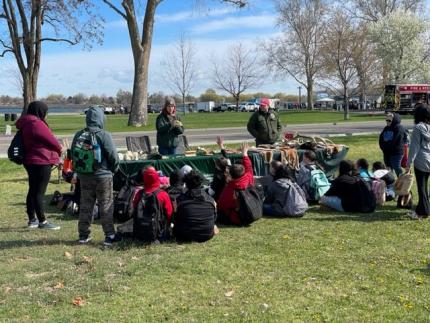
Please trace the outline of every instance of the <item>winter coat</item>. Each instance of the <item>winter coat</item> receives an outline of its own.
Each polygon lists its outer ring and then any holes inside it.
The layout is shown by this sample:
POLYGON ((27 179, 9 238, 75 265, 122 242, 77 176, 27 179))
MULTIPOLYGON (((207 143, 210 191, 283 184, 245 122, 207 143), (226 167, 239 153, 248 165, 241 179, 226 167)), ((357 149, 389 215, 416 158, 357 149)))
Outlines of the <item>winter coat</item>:
POLYGON ((233 224, 240 224, 240 219, 237 210, 239 206, 237 200, 235 196, 235 190, 242 190, 246 189, 250 185, 254 185, 253 170, 251 161, 248 156, 243 156, 243 164, 245 169, 245 173, 239 178, 230 180, 222 191, 220 196, 217 202, 218 210, 230 218, 230 219, 233 224))
POLYGON ((248 132, 256 139, 256 145, 265 144, 272 144, 279 139, 280 132, 282 127, 281 126, 279 118, 272 110, 265 112, 259 109, 258 111, 254 112, 252 116, 251 116, 247 125, 248 132))
POLYGON ((360 199, 357 199, 357 195, 358 193, 356 188, 357 176, 353 176, 347 174, 338 176, 333 182, 329 190, 325 194, 325 196, 338 196, 341 200, 342 208, 347 212, 360 212, 361 208, 360 207, 360 199))
POLYGON ((413 163, 414 167, 423 172, 430 172, 430 125, 425 123, 418 123, 413 130, 409 151, 408 158, 408 167, 413 163))
POLYGON ((173 232, 176 237, 179 241, 196 241, 201 242, 206 241, 212 238, 214 234, 214 228, 216 217, 216 205, 214 200, 201 188, 187 191, 187 192, 180 195, 177 199, 177 210, 175 214, 173 232))
POLYGON ((25 150, 25 154, 24 165, 54 165, 59 163, 59 157, 61 154, 61 146, 45 122, 34 115, 27 114, 20 117, 15 126, 22 132, 22 137, 25 150))
POLYGON ((274 214, 281 216, 285 215, 284 208, 287 200, 287 196, 289 192, 289 189, 292 183, 290 179, 284 178, 280 178, 271 183, 268 189, 267 196, 264 203, 271 204, 273 209, 274 214))
POLYGON ((92 107, 86 111, 86 128, 79 131, 75 134, 72 144, 73 148, 77 140, 83 132, 88 130, 95 133, 95 137, 101 149, 101 160, 100 167, 91 174, 78 174, 79 177, 88 179, 96 177, 98 178, 109 177, 119 169, 119 160, 117 150, 112 138, 111 134, 103 130, 105 121, 104 111, 100 108, 92 107))
POLYGON ((404 151, 404 144, 407 143, 407 131, 401 124, 401 120, 399 115, 395 113, 392 121, 390 125, 385 127, 381 133, 379 139, 379 145, 385 157, 386 156, 403 155, 404 151))
POLYGON ((160 147, 171 148, 175 148, 178 146, 179 142, 178 136, 184 133, 184 126, 173 126, 173 121, 176 120, 180 121, 180 118, 176 116, 168 115, 164 112, 163 112, 158 115, 156 120, 157 138, 157 145, 160 147))

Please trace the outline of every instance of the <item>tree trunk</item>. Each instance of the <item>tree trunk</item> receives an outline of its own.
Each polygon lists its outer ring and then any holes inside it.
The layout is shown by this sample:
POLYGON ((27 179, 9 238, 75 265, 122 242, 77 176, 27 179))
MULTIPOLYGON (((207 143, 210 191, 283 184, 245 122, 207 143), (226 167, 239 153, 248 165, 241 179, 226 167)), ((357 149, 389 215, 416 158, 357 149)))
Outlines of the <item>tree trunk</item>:
POLYGON ((349 102, 347 94, 347 89, 348 88, 344 87, 344 92, 343 90, 344 98, 344 120, 349 120, 349 102))
POLYGON ((313 104, 313 80, 310 80, 308 77, 307 86, 307 109, 312 110, 314 109, 313 104))
POLYGON ((23 81, 23 100, 24 102, 22 114, 27 114, 28 104, 35 100, 36 96, 36 90, 37 84, 32 83, 32 78, 27 74, 29 73, 25 73, 25 75, 22 75, 23 81))
POLYGON ((144 68, 143 60, 138 60, 138 62, 135 66, 133 89, 132 99, 130 113, 128 123, 129 126, 139 127, 145 124, 146 119, 145 115, 147 100, 147 83, 148 75, 147 68, 144 68))

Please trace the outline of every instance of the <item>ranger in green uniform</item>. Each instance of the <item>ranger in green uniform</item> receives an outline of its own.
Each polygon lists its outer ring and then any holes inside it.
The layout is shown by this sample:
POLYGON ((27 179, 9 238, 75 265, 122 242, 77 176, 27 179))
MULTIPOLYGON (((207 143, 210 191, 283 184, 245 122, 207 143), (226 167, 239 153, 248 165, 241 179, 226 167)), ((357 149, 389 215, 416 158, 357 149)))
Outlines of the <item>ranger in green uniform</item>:
POLYGON ((253 113, 248 122, 247 127, 249 132, 256 140, 256 145, 265 144, 272 144, 279 140, 280 131, 282 129, 279 118, 270 108, 270 102, 268 98, 264 98, 260 100, 260 105, 259 110, 253 113))
POLYGON ((176 152, 176 148, 179 143, 178 136, 184 133, 184 128, 178 116, 176 116, 176 105, 174 99, 171 97, 166 97, 164 108, 156 120, 157 138, 157 142, 159 153, 162 155, 174 155, 176 152))

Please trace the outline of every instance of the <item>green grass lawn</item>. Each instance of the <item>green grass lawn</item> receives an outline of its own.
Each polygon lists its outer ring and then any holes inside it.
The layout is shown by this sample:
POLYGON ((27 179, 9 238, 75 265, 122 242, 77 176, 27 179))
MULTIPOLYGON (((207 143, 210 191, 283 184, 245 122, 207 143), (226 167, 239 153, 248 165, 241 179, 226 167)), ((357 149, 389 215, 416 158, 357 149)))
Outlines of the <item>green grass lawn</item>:
MULTIPOLYGON (((210 128, 239 127, 245 127, 252 113, 223 112, 225 113, 195 113, 184 115, 180 115, 184 124, 187 129, 210 128)), ((344 122, 342 112, 318 112, 306 111, 296 112, 293 111, 289 112, 279 112, 282 124, 328 123, 337 122, 344 122)), ((71 134, 83 128, 85 122, 84 115, 49 115, 47 120, 51 128, 55 134, 71 134)), ((148 125, 144 127, 138 128, 126 126, 128 119, 128 115, 107 115, 107 131, 116 132, 155 130, 155 120, 158 114, 150 114, 148 125)), ((383 121, 384 115, 376 115, 364 113, 351 113, 351 121, 355 122, 360 121, 383 121)), ((0 131, 4 133, 4 120, 0 120, 0 131)))
MULTIPOLYGON (((24 198, 27 188, 23 169, 4 160, 0 160, 0 189, 3 196, 0 202, 0 283, 0 321, 48 321, 63 322, 102 321, 123 322, 171 321, 190 322, 222 321, 287 322, 382 322, 391 321, 424 322, 430 320, 430 271, 428 267, 430 260, 430 221, 411 221, 404 218, 405 211, 396 209, 392 201, 372 215, 354 214, 339 214, 319 210, 315 207, 301 219, 282 219, 264 218, 248 228, 222 228, 219 236, 204 244, 168 244, 145 247, 124 243, 110 250, 104 250, 99 246, 103 238, 99 222, 93 225, 94 244, 80 247, 73 242, 77 237, 77 222, 75 218, 67 218, 54 208, 48 208, 48 217, 63 227, 58 233, 26 229, 24 198), (78 296, 84 301, 80 307, 72 303, 78 296)), ((365 156, 372 162, 381 158, 375 136, 338 138, 336 142, 350 145, 350 160, 365 156)), ((54 190, 68 191, 68 185, 50 183, 48 191, 51 195, 54 190)))

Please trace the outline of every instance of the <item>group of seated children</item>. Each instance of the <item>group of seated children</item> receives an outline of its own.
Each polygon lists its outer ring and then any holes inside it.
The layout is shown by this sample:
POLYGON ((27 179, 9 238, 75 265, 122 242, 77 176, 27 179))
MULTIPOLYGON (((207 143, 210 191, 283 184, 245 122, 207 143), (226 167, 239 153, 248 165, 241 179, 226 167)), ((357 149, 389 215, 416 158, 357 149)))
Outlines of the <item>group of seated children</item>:
POLYGON ((197 171, 186 165, 180 170, 170 173, 170 187, 162 189, 159 172, 151 166, 143 169, 143 191, 136 195, 133 204, 135 211, 133 233, 135 237, 143 236, 142 240, 162 240, 172 235, 180 242, 205 242, 219 232, 216 223, 244 226, 258 219, 263 213, 267 216, 288 217, 302 217, 308 209, 310 203, 319 203, 322 207, 344 212, 373 212, 376 204, 380 204, 394 195, 393 191, 394 175, 380 162, 374 163, 370 172, 368 162, 363 158, 354 163, 348 160, 341 161, 339 168, 339 176, 330 183, 317 163, 315 152, 310 150, 305 152, 298 171, 278 161, 273 161, 270 166, 270 175, 258 180, 262 187, 262 193, 256 187, 251 160, 248 156, 248 146, 245 142, 241 147, 243 156, 242 163, 232 164, 223 150, 223 156, 215 161, 215 172, 210 187, 204 187, 204 177, 197 171), (249 221, 244 219, 243 210, 254 213, 249 221))

